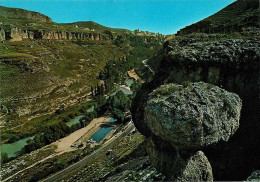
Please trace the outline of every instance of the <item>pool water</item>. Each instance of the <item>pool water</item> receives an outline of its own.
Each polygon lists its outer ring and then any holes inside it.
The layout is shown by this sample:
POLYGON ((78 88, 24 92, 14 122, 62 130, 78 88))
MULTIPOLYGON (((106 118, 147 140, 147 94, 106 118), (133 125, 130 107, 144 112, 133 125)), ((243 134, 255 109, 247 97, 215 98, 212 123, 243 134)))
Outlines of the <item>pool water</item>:
POLYGON ((114 128, 111 126, 105 126, 103 127, 102 127, 92 135, 89 139, 90 141, 91 139, 97 142, 99 142, 114 128))

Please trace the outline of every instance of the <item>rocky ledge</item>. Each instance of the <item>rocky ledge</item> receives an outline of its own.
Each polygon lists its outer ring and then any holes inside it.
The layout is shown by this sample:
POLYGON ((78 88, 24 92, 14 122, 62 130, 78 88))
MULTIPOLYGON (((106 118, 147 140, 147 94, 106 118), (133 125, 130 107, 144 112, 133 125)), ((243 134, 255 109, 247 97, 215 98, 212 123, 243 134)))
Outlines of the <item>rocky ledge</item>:
POLYGON ((37 39, 52 40, 93 40, 97 41, 102 40, 104 41, 113 39, 113 35, 103 34, 92 32, 77 32, 61 31, 41 30, 26 30, 15 27, 10 25, 11 26, 0 27, 0 41, 6 41, 4 40, 15 41, 20 41, 24 39, 37 40, 37 39))

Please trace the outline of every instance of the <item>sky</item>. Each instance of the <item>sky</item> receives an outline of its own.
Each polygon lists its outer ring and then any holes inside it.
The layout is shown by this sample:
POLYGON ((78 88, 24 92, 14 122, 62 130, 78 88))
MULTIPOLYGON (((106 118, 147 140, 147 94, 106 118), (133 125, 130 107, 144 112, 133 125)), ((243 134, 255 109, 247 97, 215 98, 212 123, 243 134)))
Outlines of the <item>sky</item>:
POLYGON ((52 20, 58 23, 67 23, 79 21, 88 21, 90 20, 109 27, 118 28, 123 28, 131 30, 139 29, 157 33, 158 32, 164 34, 172 34, 177 32, 178 30, 203 19, 217 12, 236 0, 148 0, 73 0, 0 0, 0 5, 2 6, 20 8, 40 12, 52 18, 52 20))

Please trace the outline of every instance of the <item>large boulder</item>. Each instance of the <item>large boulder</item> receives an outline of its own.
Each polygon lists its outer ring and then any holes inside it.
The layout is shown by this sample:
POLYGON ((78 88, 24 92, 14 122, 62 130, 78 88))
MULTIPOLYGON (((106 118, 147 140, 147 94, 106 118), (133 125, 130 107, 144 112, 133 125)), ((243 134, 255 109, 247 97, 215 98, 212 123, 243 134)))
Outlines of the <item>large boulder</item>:
POLYGON ((239 121, 242 104, 241 100, 236 94, 228 92, 216 86, 201 82, 196 83, 190 83, 185 86, 174 84, 170 84, 164 85, 156 89, 150 94, 145 107, 144 121, 153 134, 170 143, 175 149, 199 149, 214 143, 221 141, 227 141, 235 133, 239 126, 239 121))

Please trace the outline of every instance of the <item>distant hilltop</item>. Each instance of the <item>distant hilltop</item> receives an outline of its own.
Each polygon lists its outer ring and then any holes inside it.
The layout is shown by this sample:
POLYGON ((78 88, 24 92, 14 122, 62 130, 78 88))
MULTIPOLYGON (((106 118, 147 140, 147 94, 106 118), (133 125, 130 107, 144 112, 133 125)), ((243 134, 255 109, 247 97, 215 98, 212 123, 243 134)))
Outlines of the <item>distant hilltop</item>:
POLYGON ((215 14, 205 19, 182 29, 176 34, 180 35, 184 35, 195 32, 198 33, 224 33, 237 32, 241 32, 243 28, 254 27, 260 28, 259 27, 260 23, 259 18, 260 11, 259 6, 259 1, 257 0, 237 0, 237 1, 231 4, 225 8, 221 10, 215 14))
POLYGON ((1 6, 0 7, 0 19, 4 21, 7 19, 15 21, 18 19, 21 19, 29 21, 34 21, 47 23, 51 23, 52 21, 53 20, 49 17, 40 13, 32 11, 28 11, 23 9, 15 8, 9 8, 1 6))

